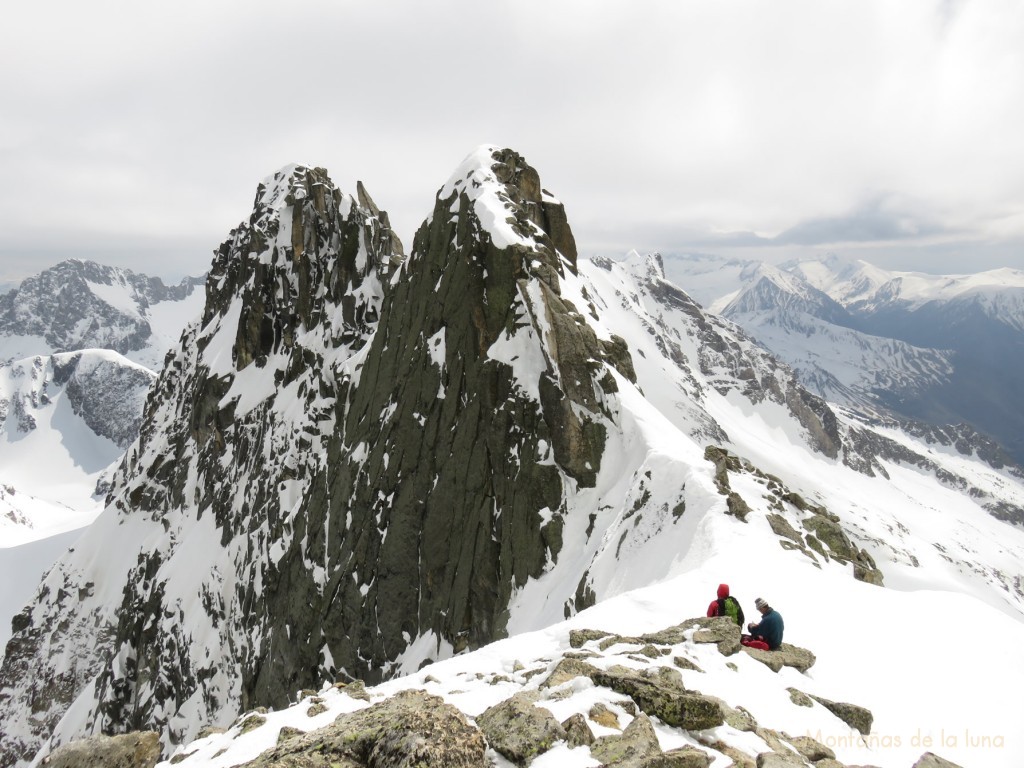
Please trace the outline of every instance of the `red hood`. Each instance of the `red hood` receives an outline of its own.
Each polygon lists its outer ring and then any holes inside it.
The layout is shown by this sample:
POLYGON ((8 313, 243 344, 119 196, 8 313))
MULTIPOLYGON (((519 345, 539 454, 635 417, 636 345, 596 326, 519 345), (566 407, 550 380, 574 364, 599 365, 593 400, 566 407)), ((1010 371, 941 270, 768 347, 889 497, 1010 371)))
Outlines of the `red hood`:
POLYGON ((724 598, 729 596, 729 586, 723 583, 719 585, 717 594, 720 599, 724 598))

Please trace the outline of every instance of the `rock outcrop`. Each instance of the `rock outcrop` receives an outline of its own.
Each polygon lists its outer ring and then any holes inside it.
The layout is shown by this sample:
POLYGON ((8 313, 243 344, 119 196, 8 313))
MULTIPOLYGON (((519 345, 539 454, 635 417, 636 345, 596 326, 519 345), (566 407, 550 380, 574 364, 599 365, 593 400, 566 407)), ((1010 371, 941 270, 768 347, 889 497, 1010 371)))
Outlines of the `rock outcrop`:
POLYGON ((480 731, 468 723, 462 713, 439 698, 417 691, 405 691, 369 708, 337 718, 329 727, 291 738, 246 764, 244 768, 270 768, 286 765, 292 768, 403 768, 414 766, 425 768, 486 768, 491 764, 485 757, 485 741, 480 731))
POLYGON ((42 764, 48 768, 154 768, 160 757, 161 749, 159 734, 150 731, 129 733, 116 736, 94 736, 67 744, 59 748, 43 760, 42 764))
MULTIPOLYGON (((731 668, 731 674, 752 670, 752 663, 739 658, 740 666, 722 657, 713 643, 698 641, 698 633, 715 634, 719 620, 701 618, 633 638, 582 628, 554 641, 561 652, 539 651, 545 656, 511 664, 499 654, 485 655, 495 666, 476 670, 460 661, 360 691, 360 699, 353 700, 346 685, 325 686, 318 694, 304 690, 292 710, 274 713, 261 710, 243 716, 225 734, 183 746, 170 762, 184 766, 201 765, 238 747, 238 755, 270 740, 266 729, 278 728, 277 745, 247 766, 376 766, 434 765, 445 754, 451 765, 477 765, 485 746, 513 765, 529 766, 539 759, 548 764, 599 762, 609 768, 704 768, 726 757, 734 766, 799 766, 803 768, 844 768, 832 749, 809 736, 787 734, 759 721, 749 710, 684 686, 683 674, 690 683, 704 679, 706 674, 688 667, 681 674, 676 659, 694 657, 718 675, 731 668), (490 704, 468 719, 444 700, 478 706, 482 699, 490 704), (322 719, 306 733, 293 728, 304 708, 308 716, 322 719), (560 724, 552 714, 556 710, 566 719, 560 724), (668 739, 674 748, 662 749, 668 739)), ((778 706, 761 703, 757 708, 767 720, 776 718, 778 706)), ((765 698, 760 688, 755 698, 765 698)))

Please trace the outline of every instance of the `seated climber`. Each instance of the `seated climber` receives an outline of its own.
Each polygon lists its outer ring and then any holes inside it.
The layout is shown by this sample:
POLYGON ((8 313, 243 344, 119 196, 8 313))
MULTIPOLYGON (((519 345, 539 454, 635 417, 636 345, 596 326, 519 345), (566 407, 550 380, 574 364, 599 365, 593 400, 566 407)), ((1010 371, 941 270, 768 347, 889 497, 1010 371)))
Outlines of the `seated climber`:
POLYGON ((766 650, 777 650, 782 643, 784 624, 781 615, 770 606, 764 599, 759 597, 755 600, 755 605, 762 617, 761 621, 757 623, 749 623, 747 627, 750 634, 741 635, 741 642, 744 646, 766 650))
POLYGON ((729 616, 741 627, 743 626, 744 616, 742 609, 736 599, 730 595, 729 585, 723 583, 719 585, 717 593, 718 598, 710 603, 707 612, 707 617, 724 616, 729 616))

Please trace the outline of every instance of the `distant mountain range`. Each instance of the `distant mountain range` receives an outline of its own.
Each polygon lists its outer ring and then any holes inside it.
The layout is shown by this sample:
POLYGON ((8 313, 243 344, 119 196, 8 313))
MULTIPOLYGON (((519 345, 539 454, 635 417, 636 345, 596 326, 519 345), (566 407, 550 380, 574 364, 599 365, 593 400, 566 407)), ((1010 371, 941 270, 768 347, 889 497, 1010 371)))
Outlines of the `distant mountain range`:
POLYGON ((735 321, 774 354, 794 368, 804 386, 831 401, 883 417, 917 421, 936 426, 960 424, 985 435, 1004 449, 1007 460, 1024 464, 1024 411, 1019 406, 1019 395, 1024 389, 1024 271, 1003 269, 969 275, 944 276, 883 270, 861 261, 849 261, 833 256, 788 262, 779 266, 705 256, 674 256, 666 259, 666 273, 711 311, 735 321))
POLYGON ((18 287, 0 297, 0 475, 17 500, 0 503, 0 532, 6 545, 84 525, 102 509, 103 488, 96 485, 138 435, 145 400, 168 351, 176 344, 187 321, 200 314, 204 297, 202 278, 188 279, 170 288, 157 279, 87 261, 70 259, 23 281, 18 287))

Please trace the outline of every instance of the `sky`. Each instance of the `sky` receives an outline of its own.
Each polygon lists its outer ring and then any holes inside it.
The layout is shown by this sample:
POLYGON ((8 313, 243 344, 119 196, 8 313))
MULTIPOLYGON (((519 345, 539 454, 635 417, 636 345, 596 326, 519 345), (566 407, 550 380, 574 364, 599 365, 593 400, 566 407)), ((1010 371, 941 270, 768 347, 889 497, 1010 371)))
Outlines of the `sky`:
POLYGON ((339 188, 352 193, 361 179, 407 245, 451 171, 479 144, 509 145, 539 170, 544 185, 565 204, 581 253, 699 252, 768 260, 836 253, 894 269, 966 273, 1005 265, 1024 269, 1024 5, 1014 0, 782 0, 778 2, 611 0, 444 0, 371 3, 330 0, 140 3, 121 0, 13 4, 0 28, 0 283, 18 280, 66 258, 86 258, 172 279, 204 272, 229 230, 248 217, 258 182, 292 161, 326 167, 339 188))

